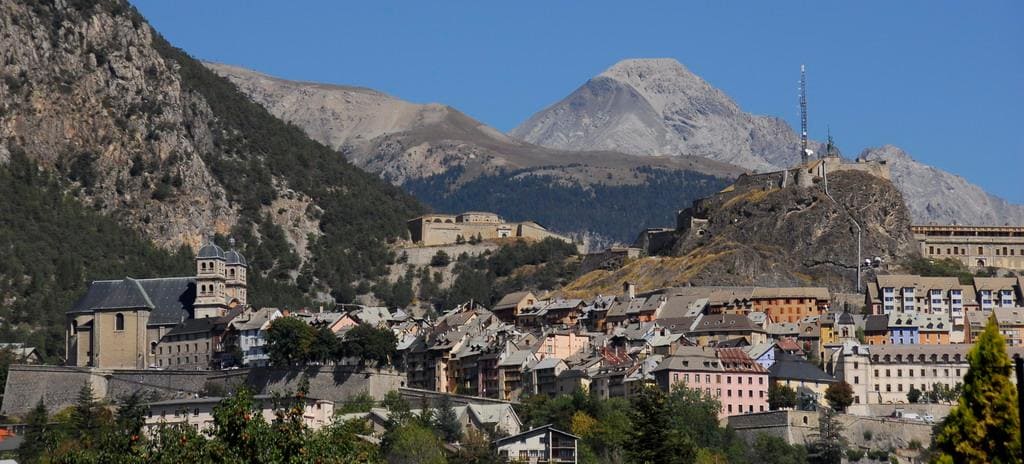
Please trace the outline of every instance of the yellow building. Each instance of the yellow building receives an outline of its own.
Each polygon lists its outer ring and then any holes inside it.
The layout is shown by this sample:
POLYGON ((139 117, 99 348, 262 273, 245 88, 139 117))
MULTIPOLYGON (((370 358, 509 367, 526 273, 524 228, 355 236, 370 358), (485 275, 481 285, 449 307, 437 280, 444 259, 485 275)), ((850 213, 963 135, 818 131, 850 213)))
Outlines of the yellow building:
POLYGON ((158 342, 184 320, 223 316, 230 307, 246 304, 246 261, 241 254, 233 250, 226 252, 214 243, 208 243, 199 250, 196 259, 196 276, 171 278, 104 280, 91 282, 86 292, 66 314, 66 364, 73 366, 119 369, 143 369, 156 365, 158 342))

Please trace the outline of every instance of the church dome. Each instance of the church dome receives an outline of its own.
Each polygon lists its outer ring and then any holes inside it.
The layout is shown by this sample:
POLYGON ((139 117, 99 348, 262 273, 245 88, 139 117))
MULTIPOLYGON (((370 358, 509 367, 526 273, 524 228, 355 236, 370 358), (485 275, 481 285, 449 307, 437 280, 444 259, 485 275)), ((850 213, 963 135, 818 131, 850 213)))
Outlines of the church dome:
POLYGON ((216 259, 225 260, 225 253, 222 248, 213 243, 209 243, 201 247, 197 255, 197 259, 216 259))
POLYGON ((234 250, 231 250, 225 253, 226 265, 236 265, 247 266, 246 260, 242 254, 234 250))

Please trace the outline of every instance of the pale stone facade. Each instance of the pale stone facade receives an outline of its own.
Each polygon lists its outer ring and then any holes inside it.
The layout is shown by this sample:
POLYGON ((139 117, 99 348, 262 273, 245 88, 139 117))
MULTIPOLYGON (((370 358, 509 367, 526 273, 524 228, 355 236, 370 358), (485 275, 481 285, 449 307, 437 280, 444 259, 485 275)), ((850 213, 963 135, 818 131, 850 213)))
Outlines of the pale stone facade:
POLYGON ((246 305, 246 263, 241 254, 233 250, 226 253, 219 246, 209 243, 198 251, 196 261, 197 276, 144 279, 103 280, 90 283, 88 290, 67 313, 66 342, 66 364, 72 366, 123 369, 142 369, 159 366, 158 346, 161 340, 183 321, 224 316, 231 307, 246 305))
POLYGON ((535 222, 530 221, 520 222, 506 222, 494 213, 476 212, 468 212, 457 215, 443 214, 433 214, 421 216, 408 221, 411 241, 426 246, 446 245, 477 238, 488 240, 507 238, 523 238, 539 240, 550 237, 569 242, 568 238, 552 232, 535 222))
POLYGON ((911 229, 920 247, 921 255, 926 258, 942 259, 947 258, 956 259, 971 268, 992 267, 1020 270, 1024 270, 1024 226, 979 226, 957 225, 948 226, 930 225, 913 225, 911 229))

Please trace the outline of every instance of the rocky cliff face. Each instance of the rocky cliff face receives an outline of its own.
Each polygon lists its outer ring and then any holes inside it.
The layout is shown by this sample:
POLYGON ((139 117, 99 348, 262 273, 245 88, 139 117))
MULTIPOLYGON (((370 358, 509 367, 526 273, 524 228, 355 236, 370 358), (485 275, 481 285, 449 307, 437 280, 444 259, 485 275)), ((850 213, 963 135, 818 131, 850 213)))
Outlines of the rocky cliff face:
POLYGON ((199 154, 213 151, 213 136, 207 127, 213 116, 202 98, 184 90, 179 76, 152 47, 153 32, 127 15, 116 15, 97 7, 81 11, 33 2, 0 0, 0 59, 4 63, 0 85, 0 151, 23 150, 42 167, 56 171, 76 185, 78 198, 92 207, 116 215, 164 246, 197 245, 203 232, 227 232, 237 219, 237 208, 233 206, 199 154))
POLYGON ((235 83, 253 100, 277 116, 300 127, 310 136, 343 152, 351 162, 411 192, 438 210, 453 211, 465 209, 492 210, 511 220, 535 219, 561 232, 593 235, 597 243, 631 240, 638 229, 671 225, 670 204, 650 203, 656 201, 684 203, 719 189, 743 170, 738 167, 699 157, 641 157, 608 151, 572 152, 557 150, 515 140, 450 107, 436 104, 416 105, 369 89, 283 80, 237 67, 208 63, 208 67, 235 83))
POLYGON ((891 183, 861 172, 843 171, 829 177, 829 197, 819 185, 807 188, 792 186, 782 189, 765 190, 762 182, 744 178, 722 192, 699 201, 683 214, 682 221, 686 225, 691 217, 706 219, 706 223, 697 228, 681 231, 668 257, 652 257, 636 261, 614 271, 594 271, 568 286, 566 291, 571 294, 613 290, 626 281, 637 283, 644 290, 673 285, 825 286, 837 291, 853 291, 856 282, 857 248, 856 219, 862 227, 862 256, 866 258, 880 257, 886 263, 898 263, 915 254, 916 250, 910 230, 910 216, 898 193, 891 183))
POLYGON ((512 137, 544 146, 566 150, 612 150, 639 155, 698 156, 738 165, 751 170, 764 171, 788 167, 799 161, 799 138, 785 122, 778 118, 753 115, 743 112, 733 100, 672 59, 632 59, 620 62, 586 83, 566 98, 533 116, 510 133, 512 137))
POLYGON ((406 235, 405 221, 423 211, 415 199, 346 162, 340 153, 314 141, 297 128, 289 126, 249 100, 234 86, 167 42, 124 0, 31 1, 27 0, 0 0, 0 163, 24 152, 30 162, 60 179, 60 185, 80 203, 114 217, 164 247, 198 246, 204 234, 216 233, 236 237, 250 264, 250 293, 257 303, 298 306, 316 298, 352 301, 356 282, 380 279, 389 256, 386 242, 406 235))
POLYGON ((898 147, 887 145, 882 147, 865 149, 861 154, 860 158, 885 161, 889 166, 893 182, 902 193, 915 223, 991 225, 1024 225, 1024 205, 1017 205, 990 194, 959 176, 919 162, 898 147))

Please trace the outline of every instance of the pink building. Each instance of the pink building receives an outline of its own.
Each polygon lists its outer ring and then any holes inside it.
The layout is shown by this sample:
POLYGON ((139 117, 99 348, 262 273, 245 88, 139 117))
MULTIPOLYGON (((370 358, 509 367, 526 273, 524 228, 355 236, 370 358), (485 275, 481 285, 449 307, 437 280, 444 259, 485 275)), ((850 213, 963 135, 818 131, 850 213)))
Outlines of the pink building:
POLYGON ((543 359, 549 357, 554 357, 562 359, 566 359, 584 350, 588 345, 590 341, 590 337, 586 335, 582 335, 569 331, 559 331, 547 334, 536 353, 537 359, 543 359))
POLYGON ((716 350, 708 347, 695 347, 683 346, 678 349, 674 355, 666 357, 653 372, 657 383, 662 390, 669 391, 682 387, 701 390, 705 393, 717 399, 721 404, 720 418, 754 412, 763 412, 768 410, 768 372, 748 356, 741 348, 724 348, 716 350))

